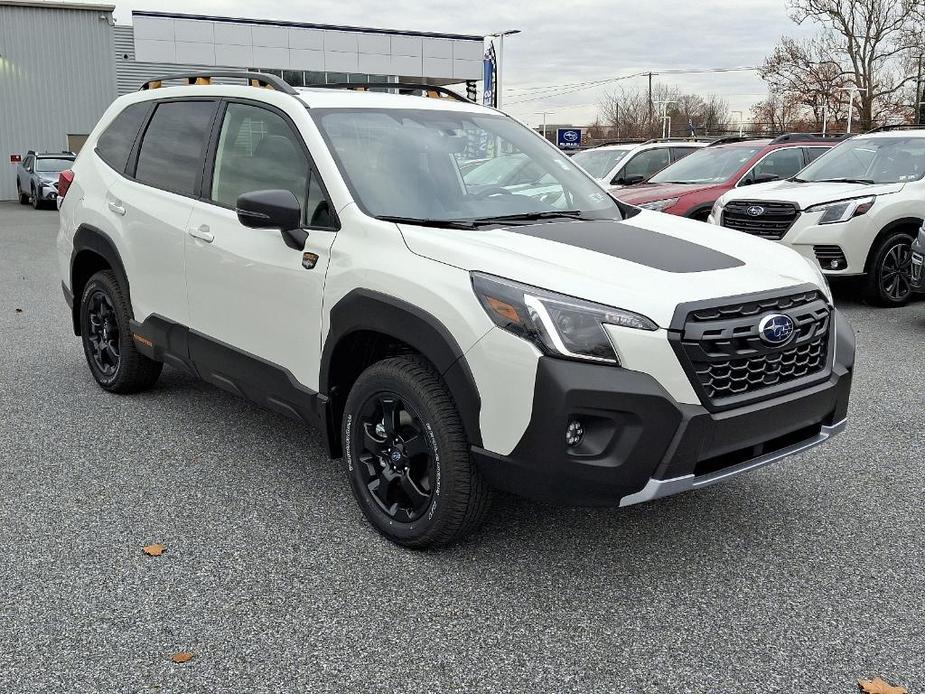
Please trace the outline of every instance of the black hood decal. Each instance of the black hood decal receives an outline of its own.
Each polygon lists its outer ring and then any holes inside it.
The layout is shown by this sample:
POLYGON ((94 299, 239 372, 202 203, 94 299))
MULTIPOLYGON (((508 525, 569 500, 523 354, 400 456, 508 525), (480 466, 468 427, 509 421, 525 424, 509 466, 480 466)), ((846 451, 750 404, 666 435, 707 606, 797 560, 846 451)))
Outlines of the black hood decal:
POLYGON ((721 270, 743 266, 745 262, 702 245, 643 228, 620 222, 604 220, 594 221, 554 222, 523 226, 505 227, 508 231, 578 247, 672 273, 688 273, 721 270))

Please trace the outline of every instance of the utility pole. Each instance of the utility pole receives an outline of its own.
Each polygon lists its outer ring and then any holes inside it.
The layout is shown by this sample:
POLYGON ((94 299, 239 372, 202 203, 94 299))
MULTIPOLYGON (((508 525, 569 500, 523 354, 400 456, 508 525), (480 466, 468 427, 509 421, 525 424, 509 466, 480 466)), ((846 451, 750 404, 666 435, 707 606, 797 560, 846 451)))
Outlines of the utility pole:
POLYGON ((648 123, 650 126, 652 122, 653 112, 653 74, 655 74, 651 71, 647 73, 648 77, 648 123))
POLYGON ((498 38, 498 50, 496 56, 496 73, 495 82, 496 98, 494 107, 500 110, 502 106, 502 100, 503 96, 502 87, 502 74, 504 46, 504 37, 510 35, 520 33, 519 28, 490 34, 489 37, 498 38))

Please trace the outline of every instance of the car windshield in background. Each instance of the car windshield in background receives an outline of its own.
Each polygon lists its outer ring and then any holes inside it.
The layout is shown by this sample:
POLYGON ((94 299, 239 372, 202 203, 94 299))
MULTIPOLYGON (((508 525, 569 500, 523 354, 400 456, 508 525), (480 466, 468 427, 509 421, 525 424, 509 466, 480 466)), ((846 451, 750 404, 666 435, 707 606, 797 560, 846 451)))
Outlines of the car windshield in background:
POLYGON ((314 109, 310 110, 357 202, 368 214, 377 217, 435 222, 483 221, 505 217, 554 218, 558 215, 598 218, 622 218, 618 204, 567 158, 514 120, 501 115, 433 110, 314 109))
POLYGON ((68 159, 46 158, 37 158, 35 164, 35 171, 45 173, 54 173, 63 171, 72 167, 74 163, 73 160, 68 159))
POLYGON ((629 150, 624 150, 613 149, 609 150, 589 150, 575 153, 571 159, 576 162, 595 178, 602 179, 625 157, 629 150))
POLYGON ((726 147, 708 147, 702 148, 660 171, 649 179, 649 183, 719 184, 727 181, 764 147, 759 145, 751 147, 740 146, 726 147))
POLYGON ((834 182, 889 183, 907 182, 921 179, 925 173, 925 137, 870 137, 848 140, 834 148, 801 171, 797 180, 808 182, 834 182))

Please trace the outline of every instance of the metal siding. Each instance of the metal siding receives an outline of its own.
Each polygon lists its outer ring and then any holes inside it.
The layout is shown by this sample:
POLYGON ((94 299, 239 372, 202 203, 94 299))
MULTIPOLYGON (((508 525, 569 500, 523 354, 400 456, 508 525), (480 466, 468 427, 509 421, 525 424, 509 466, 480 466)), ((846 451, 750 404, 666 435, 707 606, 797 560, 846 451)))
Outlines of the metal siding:
POLYGON ((116 95, 111 14, 100 10, 66 9, 54 7, 27 7, 0 5, 0 141, 0 200, 15 198, 15 166, 8 163, 11 153, 25 154, 28 149, 56 151, 67 149, 67 134, 88 134, 116 95))

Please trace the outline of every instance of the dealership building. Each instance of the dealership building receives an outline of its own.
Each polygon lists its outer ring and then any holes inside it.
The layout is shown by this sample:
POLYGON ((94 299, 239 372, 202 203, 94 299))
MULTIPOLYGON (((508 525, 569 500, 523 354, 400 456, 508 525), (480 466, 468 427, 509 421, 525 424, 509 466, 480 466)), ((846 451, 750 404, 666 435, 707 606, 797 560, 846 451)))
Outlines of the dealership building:
POLYGON ((0 158, 0 200, 15 199, 15 159, 29 151, 78 151, 101 114, 117 96, 137 90, 148 79, 213 70, 257 70, 275 74, 295 86, 348 82, 413 82, 444 86, 460 84, 460 93, 482 78, 484 39, 481 35, 464 35, 239 18, 133 11, 131 26, 116 25, 113 18, 114 5, 0 0, 0 158))

